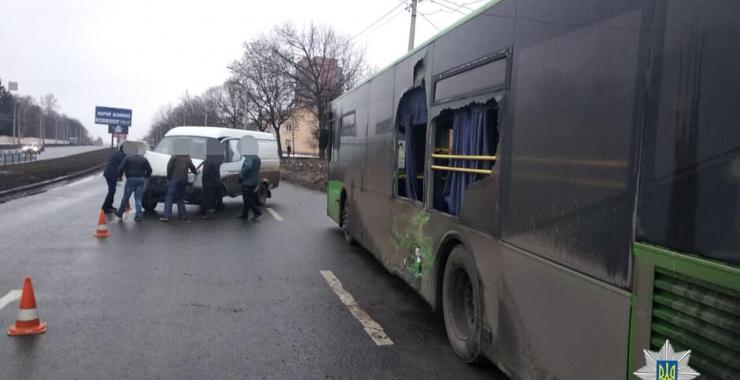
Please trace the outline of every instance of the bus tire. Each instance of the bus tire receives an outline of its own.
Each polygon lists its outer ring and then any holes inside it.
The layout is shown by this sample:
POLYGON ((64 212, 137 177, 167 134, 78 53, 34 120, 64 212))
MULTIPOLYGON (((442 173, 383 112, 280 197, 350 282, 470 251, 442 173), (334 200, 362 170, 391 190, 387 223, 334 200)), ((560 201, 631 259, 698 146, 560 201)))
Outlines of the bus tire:
POLYGON ((442 295, 444 319, 447 335, 454 352, 467 363, 476 363, 481 357, 482 303, 478 271, 471 255, 464 246, 458 245, 452 250, 445 267, 443 281, 443 291, 442 295))
POLYGON ((341 214, 341 225, 344 237, 347 244, 352 245, 356 245, 355 239, 353 238, 349 229, 350 211, 349 200, 345 197, 342 205, 341 214))

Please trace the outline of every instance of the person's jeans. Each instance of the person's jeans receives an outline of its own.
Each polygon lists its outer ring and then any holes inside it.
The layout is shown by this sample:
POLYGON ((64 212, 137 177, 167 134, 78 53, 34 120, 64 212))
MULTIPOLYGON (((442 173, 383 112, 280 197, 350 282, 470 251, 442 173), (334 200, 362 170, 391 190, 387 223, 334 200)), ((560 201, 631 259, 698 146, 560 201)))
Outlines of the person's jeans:
POLYGON ((257 216, 261 215, 261 212, 257 206, 256 201, 256 196, 255 192, 256 186, 243 186, 242 190, 243 208, 241 216, 247 218, 250 210, 257 216))
POLYGON ((144 177, 129 177, 126 181, 124 189, 124 194, 117 212, 119 215, 123 214, 125 206, 133 192, 134 195, 136 216, 142 216, 142 201, 145 179, 144 177))
POLYGON ((105 177, 108 187, 108 191, 103 204, 102 207, 105 210, 112 209, 113 207, 114 197, 116 189, 117 182, 117 178, 109 178, 105 177))
POLYGON ((185 199, 186 186, 187 182, 185 178, 173 178, 168 183, 167 192, 165 197, 164 216, 169 219, 172 214, 172 203, 176 201, 178 208, 178 213, 180 218, 186 218, 185 199))

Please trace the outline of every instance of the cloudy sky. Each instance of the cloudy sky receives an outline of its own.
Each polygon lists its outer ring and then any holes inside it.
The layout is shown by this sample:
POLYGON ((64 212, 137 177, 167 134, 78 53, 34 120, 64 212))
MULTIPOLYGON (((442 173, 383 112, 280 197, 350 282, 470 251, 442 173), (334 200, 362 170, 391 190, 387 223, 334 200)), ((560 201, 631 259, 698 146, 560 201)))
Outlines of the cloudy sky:
MULTIPOLYGON (((0 2, 0 80, 19 82, 20 93, 38 97, 47 93, 56 94, 61 112, 81 120, 93 135, 107 137, 107 127, 94 124, 94 106, 101 105, 133 109, 132 137, 142 137, 148 129, 154 114, 163 105, 176 102, 186 91, 196 95, 209 87, 222 83, 228 76, 226 65, 240 56, 242 44, 245 40, 282 22, 291 21, 300 25, 311 21, 330 24, 340 31, 354 37, 353 41, 365 48, 370 63, 381 68, 406 52, 410 14, 404 5, 409 0, 270 0, 266 1, 246 0, 171 1, 167 0, 23 0, 0 2)), ((486 1, 480 0, 422 0, 419 6, 416 41, 420 44, 486 1)))

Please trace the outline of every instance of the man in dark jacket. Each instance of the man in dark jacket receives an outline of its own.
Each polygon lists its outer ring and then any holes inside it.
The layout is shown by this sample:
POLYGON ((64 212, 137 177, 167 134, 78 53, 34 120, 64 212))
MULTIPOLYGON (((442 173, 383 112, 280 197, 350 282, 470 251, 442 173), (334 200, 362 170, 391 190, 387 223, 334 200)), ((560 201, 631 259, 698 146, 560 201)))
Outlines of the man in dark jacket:
POLYGON ((124 159, 118 169, 117 174, 119 178, 125 174, 127 178, 124 189, 124 194, 116 214, 121 219, 125 210, 124 208, 128 201, 132 193, 134 193, 135 205, 135 221, 141 221, 142 215, 142 199, 145 181, 152 173, 152 169, 147 159, 139 154, 129 154, 124 159))
POLYGON ((125 153, 123 151, 123 144, 119 148, 111 151, 103 176, 106 180, 108 187, 108 191, 101 209, 108 213, 115 211, 113 204, 116 187, 119 177, 117 171, 125 157, 125 153))
POLYGON ((178 212, 180 220, 187 220, 187 215, 185 205, 186 188, 188 181, 188 171, 192 172, 193 174, 197 174, 197 170, 191 160, 190 155, 173 155, 168 162, 167 169, 168 186, 165 198, 164 215, 160 220, 164 222, 169 222, 172 214, 172 203, 176 201, 178 208, 178 212))
POLYGON ((221 182, 220 167, 224 157, 224 146, 216 140, 208 140, 206 148, 207 152, 207 157, 203 164, 202 170, 203 200, 203 208, 206 212, 202 219, 212 219, 219 201, 222 196, 221 191, 221 182))
POLYGON ((259 175, 261 163, 260 158, 255 154, 250 155, 243 155, 244 159, 240 173, 239 181, 242 186, 243 209, 239 219, 248 219, 250 209, 254 215, 252 219, 254 222, 261 216, 261 212, 257 206, 256 201, 256 190, 259 184, 259 175))

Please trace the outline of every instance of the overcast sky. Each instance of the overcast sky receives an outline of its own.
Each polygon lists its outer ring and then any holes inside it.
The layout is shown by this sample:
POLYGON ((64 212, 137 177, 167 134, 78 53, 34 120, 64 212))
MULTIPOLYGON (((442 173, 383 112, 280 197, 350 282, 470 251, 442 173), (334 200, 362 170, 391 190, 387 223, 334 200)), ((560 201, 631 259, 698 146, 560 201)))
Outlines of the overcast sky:
MULTIPOLYGON (((311 22, 326 23, 351 36, 365 49, 370 63, 380 69, 405 53, 408 41, 410 14, 400 0, 271 0, 265 1, 243 0, 174 1, 156 0, 31 0, 0 1, 0 80, 19 82, 19 93, 37 97, 51 92, 59 99, 59 111, 78 119, 96 136, 107 138, 107 126, 94 125, 94 106, 101 105, 133 109, 132 137, 142 137, 149 128, 153 115, 163 105, 176 102, 186 90, 197 95, 207 88, 222 83, 228 76, 226 65, 240 56, 243 41, 278 24, 289 20, 299 25, 311 22), (375 26, 365 29, 379 19, 375 26)), ((417 44, 421 43, 460 18, 471 9, 486 3, 482 0, 422 0, 418 11, 426 16, 417 18, 417 44)))

